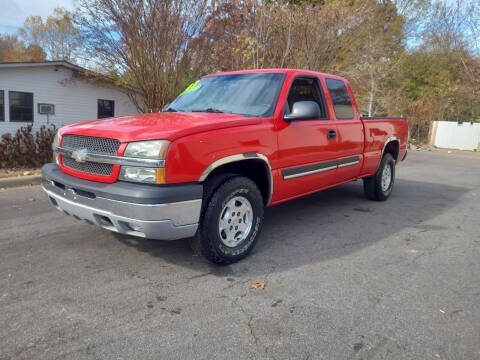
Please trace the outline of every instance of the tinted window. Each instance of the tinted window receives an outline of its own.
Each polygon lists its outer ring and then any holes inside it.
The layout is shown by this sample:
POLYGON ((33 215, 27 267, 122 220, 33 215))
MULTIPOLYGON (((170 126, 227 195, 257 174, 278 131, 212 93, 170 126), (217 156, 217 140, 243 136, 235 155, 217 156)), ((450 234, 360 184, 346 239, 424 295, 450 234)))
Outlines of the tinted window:
POLYGON ((354 115, 351 100, 346 87, 343 81, 331 79, 326 79, 326 83, 333 102, 335 114, 337 119, 351 119, 354 115))
POLYGON ((277 102, 277 100, 286 74, 276 73, 248 73, 246 74, 238 74, 211 76, 202 78, 191 85, 183 92, 170 104, 165 107, 164 111, 176 111, 189 112, 193 111, 220 112, 238 114, 249 116, 272 116, 277 102))
POLYGON ((285 106, 285 110, 284 110, 286 114, 290 113, 294 103, 300 101, 312 101, 317 103, 321 111, 321 118, 326 118, 326 112, 325 105, 322 92, 321 93, 320 87, 317 80, 312 78, 296 78, 292 84, 285 106))
POLYGON ((112 100, 107 100, 99 99, 98 102, 98 119, 112 117, 114 116, 114 101, 112 100))
POLYGON ((10 120, 10 121, 15 122, 33 122, 33 93, 9 91, 10 120))
POLYGON ((0 90, 0 121, 5 121, 5 117, 4 100, 4 91, 2 90, 0 90))

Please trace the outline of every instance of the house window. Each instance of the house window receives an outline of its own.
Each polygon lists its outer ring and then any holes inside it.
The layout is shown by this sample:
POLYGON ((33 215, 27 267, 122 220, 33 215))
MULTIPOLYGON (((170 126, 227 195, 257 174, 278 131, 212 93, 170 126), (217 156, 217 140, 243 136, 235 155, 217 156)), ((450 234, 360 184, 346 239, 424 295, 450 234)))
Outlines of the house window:
POLYGON ((114 116, 114 101, 112 100, 107 100, 99 99, 98 102, 98 119, 112 117, 114 116))
POLYGON ((5 117, 4 102, 4 91, 2 90, 0 90, 0 121, 5 121, 5 117))
POLYGON ((10 120, 12 122, 33 122, 33 93, 19 92, 13 91, 9 91, 10 120))

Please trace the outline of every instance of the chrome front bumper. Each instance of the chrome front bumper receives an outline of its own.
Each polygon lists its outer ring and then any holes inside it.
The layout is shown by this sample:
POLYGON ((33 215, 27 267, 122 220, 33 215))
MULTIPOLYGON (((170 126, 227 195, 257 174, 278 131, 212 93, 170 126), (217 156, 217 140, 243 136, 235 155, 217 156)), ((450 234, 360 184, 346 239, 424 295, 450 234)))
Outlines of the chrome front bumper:
MULTIPOLYGON (((123 201, 110 198, 101 191, 99 196, 90 188, 85 189, 82 185, 87 181, 90 185, 96 183, 74 178, 65 174, 55 176, 55 172, 48 172, 43 170, 43 188, 52 204, 59 210, 66 214, 90 224, 100 226, 108 230, 124 234, 152 239, 165 240, 174 240, 193 236, 197 230, 202 202, 202 198, 161 203, 139 203, 128 201, 123 201)), ((139 185, 133 184, 127 184, 132 186, 132 192, 135 193, 134 188, 139 185)))

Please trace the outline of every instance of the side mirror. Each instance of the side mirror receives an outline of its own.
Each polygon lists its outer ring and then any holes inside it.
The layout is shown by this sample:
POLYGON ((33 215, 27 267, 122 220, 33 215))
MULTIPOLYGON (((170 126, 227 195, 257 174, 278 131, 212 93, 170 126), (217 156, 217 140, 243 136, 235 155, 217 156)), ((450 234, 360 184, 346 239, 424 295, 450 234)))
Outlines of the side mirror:
POLYGON ((292 110, 290 114, 284 115, 283 119, 286 121, 298 120, 309 119, 318 119, 320 116, 320 109, 317 103, 313 101, 298 101, 293 104, 292 110))

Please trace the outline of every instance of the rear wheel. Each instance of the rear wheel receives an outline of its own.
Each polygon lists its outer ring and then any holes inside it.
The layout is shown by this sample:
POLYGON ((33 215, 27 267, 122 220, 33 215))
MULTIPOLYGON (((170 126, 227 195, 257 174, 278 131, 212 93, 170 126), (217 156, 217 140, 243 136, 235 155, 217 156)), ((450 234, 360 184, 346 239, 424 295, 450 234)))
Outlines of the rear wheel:
POLYGON ((367 198, 371 200, 380 201, 384 201, 390 196, 393 189, 394 182, 395 176, 395 161, 393 157, 390 153, 386 153, 383 157, 377 170, 374 176, 367 178, 363 178, 364 187, 364 191, 367 198))
POLYGON ((236 176, 228 179, 217 187, 205 201, 198 231, 192 241, 193 249, 211 262, 219 264, 229 264, 240 260, 247 256, 254 247, 258 238, 262 224, 264 207, 262 195, 254 182, 246 177, 236 176))

